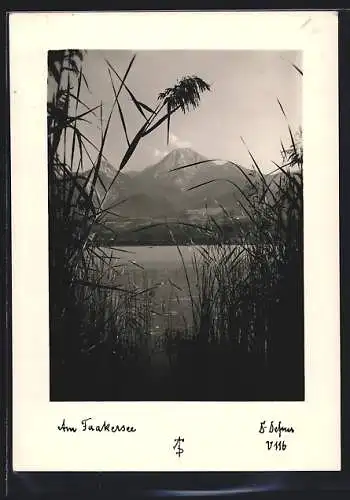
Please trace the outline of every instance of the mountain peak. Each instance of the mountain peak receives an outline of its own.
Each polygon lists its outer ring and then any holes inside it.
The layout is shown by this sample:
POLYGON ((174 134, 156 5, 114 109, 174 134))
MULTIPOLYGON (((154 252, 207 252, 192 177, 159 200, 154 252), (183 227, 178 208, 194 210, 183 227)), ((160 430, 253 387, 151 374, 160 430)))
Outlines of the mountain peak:
POLYGON ((111 164, 107 161, 103 159, 101 161, 100 169, 100 173, 102 173, 108 177, 109 177, 113 178, 115 175, 117 171, 117 169, 111 164))
POLYGON ((176 154, 180 153, 187 154, 199 154, 191 148, 189 147, 178 147, 180 148, 175 148, 170 151, 169 154, 176 154))
POLYGON ((168 153, 171 154, 178 154, 182 153, 183 154, 196 155, 203 156, 191 148, 189 147, 180 147, 178 148, 174 148, 168 153))
POLYGON ((175 167, 193 163, 200 161, 206 160, 206 158, 192 149, 188 147, 184 148, 175 148, 168 153, 158 164, 171 164, 175 167))

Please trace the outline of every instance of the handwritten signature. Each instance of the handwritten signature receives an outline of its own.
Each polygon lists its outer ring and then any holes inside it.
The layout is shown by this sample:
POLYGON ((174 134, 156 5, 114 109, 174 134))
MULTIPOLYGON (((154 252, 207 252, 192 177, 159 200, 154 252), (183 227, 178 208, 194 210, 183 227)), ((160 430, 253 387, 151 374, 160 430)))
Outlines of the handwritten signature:
POLYGON ((103 423, 95 424, 92 417, 82 419, 78 426, 68 425, 64 417, 61 424, 57 426, 57 429, 62 432, 70 432, 74 433, 79 432, 110 432, 114 433, 119 432, 136 432, 136 427, 131 426, 112 424, 104 420, 103 423))
POLYGON ((294 433, 295 431, 293 427, 291 426, 286 426, 282 424, 282 421, 279 421, 277 425, 273 420, 267 425, 265 420, 260 423, 260 426, 259 433, 265 433, 265 432, 277 434, 280 439, 284 433, 294 433))

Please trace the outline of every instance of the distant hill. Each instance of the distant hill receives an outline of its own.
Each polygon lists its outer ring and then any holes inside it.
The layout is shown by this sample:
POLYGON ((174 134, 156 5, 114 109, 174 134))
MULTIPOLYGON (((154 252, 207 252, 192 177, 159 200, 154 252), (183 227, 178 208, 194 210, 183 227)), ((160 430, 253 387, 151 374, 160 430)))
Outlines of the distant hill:
MULTIPOLYGON (((246 197, 253 196, 250 182, 255 176, 262 181, 256 172, 231 163, 207 158, 189 148, 180 148, 172 151, 157 163, 147 166, 143 170, 130 172, 124 171, 117 174, 116 168, 106 161, 102 161, 93 202, 98 206, 104 200, 103 207, 106 211, 102 224, 97 224, 94 231, 102 242, 119 241, 130 243, 150 242, 160 244, 171 241, 169 230, 176 236, 176 241, 192 241, 201 242, 207 240, 208 236, 203 237, 203 232, 196 230, 208 222, 208 214, 216 220, 221 226, 228 225, 226 232, 230 239, 235 238, 239 229, 249 223, 249 218, 242 208, 247 202, 246 197), (231 215, 229 224, 226 216, 227 212, 231 215)), ((280 172, 274 175, 266 175, 263 184, 268 183, 272 192, 265 195, 274 201, 274 193, 285 176, 280 172)), ((85 179, 92 171, 88 171, 84 173, 85 179)))
MULTIPOLYGON (((180 148, 172 151, 156 164, 148 166, 139 172, 121 172, 108 193, 105 204, 106 207, 112 207, 111 211, 124 217, 138 218, 153 217, 184 217, 188 211, 200 210, 205 207, 214 208, 223 205, 227 209, 239 215, 241 211, 237 202, 242 199, 239 189, 245 190, 247 181, 238 167, 229 162, 210 161, 202 155, 189 148, 180 148), (204 162, 199 164, 173 171, 175 169, 200 162, 204 162), (196 189, 188 190, 198 185, 202 185, 196 189)), ((107 162, 102 162, 100 173, 100 180, 97 185, 99 195, 104 195, 105 189, 109 187, 117 170, 107 162)), ((252 171, 239 167, 247 176, 251 175, 252 171)))

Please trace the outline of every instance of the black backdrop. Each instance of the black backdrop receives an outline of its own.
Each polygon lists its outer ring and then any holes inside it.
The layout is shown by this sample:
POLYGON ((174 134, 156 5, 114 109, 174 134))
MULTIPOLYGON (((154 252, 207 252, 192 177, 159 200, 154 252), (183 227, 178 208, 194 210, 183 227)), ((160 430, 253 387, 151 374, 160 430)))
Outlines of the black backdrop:
MULTIPOLYGON (((128 498, 181 496, 187 498, 194 496, 213 498, 217 496, 253 498, 260 500, 272 498, 322 498, 349 498, 350 487, 349 451, 350 447, 349 374, 349 355, 350 351, 349 330, 349 317, 346 306, 350 305, 350 293, 349 250, 349 226, 348 222, 349 206, 349 167, 346 163, 350 128, 350 11, 339 10, 339 81, 340 125, 340 213, 341 235, 341 328, 342 360, 342 471, 337 473, 332 472, 314 473, 301 472, 261 473, 68 473, 13 473, 11 466, 11 307, 11 247, 10 222, 11 218, 10 195, 9 109, 8 54, 8 13, 12 11, 74 10, 74 2, 50 3, 51 9, 47 9, 47 2, 37 2, 29 7, 23 2, 11 2, 1 13, 0 39, 2 71, 0 81, 2 113, 0 142, 0 190, 0 228, 1 232, 0 255, 1 275, 0 309, 2 349, 1 422, 2 422, 0 442, 6 445, 1 447, 3 471, 2 493, 11 498, 45 497, 56 498, 128 498)), ((138 2, 123 1, 117 3, 118 10, 223 10, 231 8, 243 10, 260 9, 260 5, 229 5, 224 2, 214 8, 203 2, 167 2, 167 9, 155 2, 146 6, 138 2)), ((99 9, 93 6, 92 10, 110 10, 109 2, 99 1, 99 9)), ((305 5, 294 3, 283 8, 306 9, 305 5)), ((309 2, 308 9, 312 10, 317 8, 316 2, 309 2)), ((275 7, 265 1, 264 9, 275 7)), ((85 11, 91 6, 84 4, 85 11)), ((328 9, 335 8, 329 5, 328 9)))

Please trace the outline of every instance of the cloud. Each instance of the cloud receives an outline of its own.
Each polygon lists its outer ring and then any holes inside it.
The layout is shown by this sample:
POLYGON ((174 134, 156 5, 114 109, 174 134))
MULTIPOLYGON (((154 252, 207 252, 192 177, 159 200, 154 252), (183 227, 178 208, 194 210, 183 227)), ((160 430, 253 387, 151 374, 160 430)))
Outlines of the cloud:
POLYGON ((153 153, 156 158, 161 158, 165 157, 168 153, 167 151, 162 151, 156 148, 153 153))
POLYGON ((159 149, 158 148, 154 149, 153 154, 156 158, 164 158, 172 149, 177 148, 189 148, 191 147, 191 143, 189 141, 185 141, 181 140, 178 136, 170 132, 169 137, 169 146, 168 148, 163 150, 159 149))
POLYGON ((170 133, 169 138, 169 144, 172 146, 179 148, 186 148, 191 147, 191 143, 188 141, 181 140, 179 137, 172 133, 170 133))
POLYGON ((170 133, 169 136, 169 146, 166 150, 161 150, 157 148, 154 149, 153 154, 156 158, 162 158, 166 156, 172 149, 177 148, 187 148, 191 147, 191 143, 188 141, 181 140, 179 137, 172 133, 170 133))

